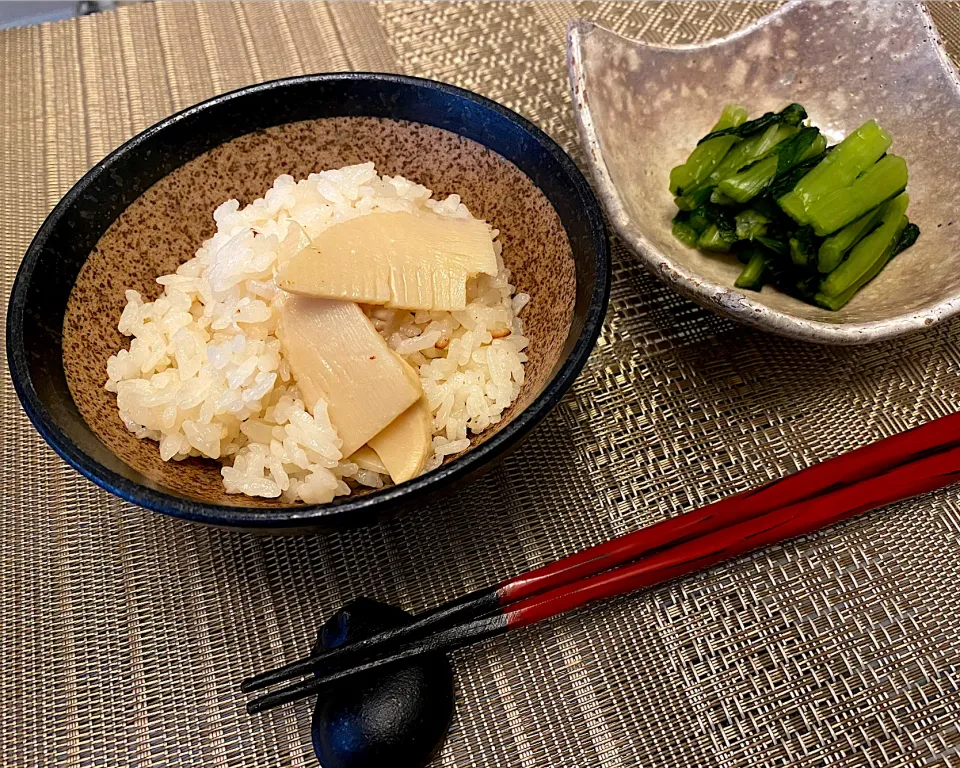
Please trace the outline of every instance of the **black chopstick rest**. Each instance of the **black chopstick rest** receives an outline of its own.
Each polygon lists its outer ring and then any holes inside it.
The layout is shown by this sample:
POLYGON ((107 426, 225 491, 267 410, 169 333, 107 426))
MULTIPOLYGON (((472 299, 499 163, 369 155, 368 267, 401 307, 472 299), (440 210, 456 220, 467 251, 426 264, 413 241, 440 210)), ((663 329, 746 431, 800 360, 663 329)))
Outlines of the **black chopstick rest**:
MULTIPOLYGON (((454 699, 452 667, 443 653, 419 658, 410 663, 396 665, 348 680, 320 694, 313 714, 312 737, 315 752, 322 768, 423 768, 440 749, 452 719, 454 699)), ((334 613, 322 629, 312 652, 327 650, 409 622, 412 616, 399 608, 360 597, 334 613)))

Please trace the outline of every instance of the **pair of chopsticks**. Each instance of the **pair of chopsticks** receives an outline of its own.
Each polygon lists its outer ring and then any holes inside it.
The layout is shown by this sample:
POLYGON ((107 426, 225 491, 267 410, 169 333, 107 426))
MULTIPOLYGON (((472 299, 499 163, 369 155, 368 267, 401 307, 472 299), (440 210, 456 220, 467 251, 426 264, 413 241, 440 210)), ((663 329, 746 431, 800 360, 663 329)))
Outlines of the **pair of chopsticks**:
POLYGON ((861 513, 940 488, 960 480, 960 414, 953 414, 847 453, 762 486, 599 545, 485 589, 479 590, 416 617, 411 623, 332 650, 321 652, 243 681, 241 691, 252 692, 308 675, 306 679, 252 699, 246 709, 252 714, 313 695, 344 679, 429 653, 451 651, 526 626, 601 599, 616 596, 683 576, 757 549, 812 532, 861 513))

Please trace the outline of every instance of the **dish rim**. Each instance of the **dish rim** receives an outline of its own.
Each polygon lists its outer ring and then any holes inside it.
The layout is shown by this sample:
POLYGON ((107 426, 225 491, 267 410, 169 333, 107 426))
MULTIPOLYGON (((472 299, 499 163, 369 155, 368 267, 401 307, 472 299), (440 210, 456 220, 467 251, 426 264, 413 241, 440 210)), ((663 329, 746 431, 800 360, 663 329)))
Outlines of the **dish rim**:
MULTIPOLYGON (((742 324, 801 341, 840 346, 862 345, 891 339, 932 327, 960 313, 960 292, 922 309, 868 322, 830 322, 803 318, 771 307, 733 286, 718 283, 669 258, 641 234, 632 232, 629 227, 630 219, 608 169, 595 128, 586 91, 586 74, 583 64, 583 40, 591 31, 600 30, 647 49, 679 53, 708 50, 745 37, 808 5, 808 0, 790 0, 785 4, 741 29, 703 43, 674 45, 651 44, 625 36, 602 25, 583 19, 572 20, 567 27, 567 48, 568 70, 579 139, 595 182, 594 186, 615 231, 639 257, 647 269, 683 296, 742 324)), ((943 71, 960 94, 960 78, 944 47, 931 15, 922 1, 899 3, 913 10, 933 33, 928 36, 928 44, 933 47, 943 71)))
POLYGON ((586 178, 566 152, 541 129, 517 113, 488 98, 451 84, 423 78, 376 72, 310 74, 267 81, 220 94, 179 111, 132 137, 90 168, 61 199, 46 218, 29 245, 15 277, 8 304, 6 327, 8 364, 15 391, 31 423, 61 458, 98 486, 131 503, 177 518, 220 527, 276 530, 311 526, 359 525, 386 515, 405 499, 429 494, 475 473, 517 444, 562 398, 584 366, 601 331, 608 304, 611 278, 609 245, 601 208, 586 178), (141 484, 120 475, 93 459, 63 432, 39 398, 30 375, 23 335, 27 290, 39 258, 49 238, 65 214, 100 174, 109 174, 117 159, 133 152, 158 133, 213 107, 267 90, 320 82, 341 81, 348 90, 351 82, 361 80, 394 83, 432 89, 496 113, 521 128, 557 162, 573 188, 588 225, 595 264, 595 280, 583 326, 574 346, 541 393, 494 436, 448 463, 409 482, 356 497, 350 496, 325 504, 267 507, 223 505, 176 496, 141 484))

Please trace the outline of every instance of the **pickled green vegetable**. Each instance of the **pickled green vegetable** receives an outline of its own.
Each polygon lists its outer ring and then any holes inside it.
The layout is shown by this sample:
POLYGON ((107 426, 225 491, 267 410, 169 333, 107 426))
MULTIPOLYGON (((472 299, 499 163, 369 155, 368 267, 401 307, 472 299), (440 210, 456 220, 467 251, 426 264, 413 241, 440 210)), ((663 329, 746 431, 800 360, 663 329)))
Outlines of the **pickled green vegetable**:
POLYGON ((834 311, 841 308, 895 256, 915 242, 921 232, 905 215, 909 200, 904 191, 908 178, 905 160, 887 153, 893 139, 871 119, 832 148, 817 128, 805 124, 806 112, 801 105, 793 104, 750 121, 743 107, 729 105, 711 132, 700 141, 684 164, 672 170, 669 186, 679 210, 672 224, 674 236, 686 246, 717 253, 717 258, 737 258, 744 266, 734 285, 744 290, 759 290, 767 283, 800 299, 834 311))
POLYGON ((865 172, 848 187, 838 190, 822 198, 809 209, 808 215, 815 232, 819 236, 830 235, 900 193, 906 188, 908 176, 906 163, 901 156, 887 155, 865 172))
POLYGON ((699 248, 706 250, 722 252, 726 252, 730 250, 732 242, 722 234, 716 224, 710 224, 699 237, 697 244, 699 248))
POLYGON ((784 211, 800 224, 810 223, 809 209, 825 196, 849 185, 863 172, 876 163, 892 144, 892 138, 871 119, 847 137, 788 192, 778 200, 784 211))
POLYGON ((812 229, 808 227, 796 231, 789 239, 790 258, 793 264, 799 267, 806 267, 811 266, 816 263, 817 255, 817 247, 812 229))
POLYGON ((839 297, 855 286, 862 285, 868 278, 864 279, 879 262, 881 267, 892 254, 901 233, 908 223, 904 215, 909 201, 908 195, 902 194, 887 206, 878 227, 855 246, 846 260, 824 278, 820 286, 820 294, 831 297, 839 297))
POLYGON ((775 124, 765 129, 763 133, 745 140, 736 146, 724 159, 708 177, 706 183, 714 186, 724 179, 729 178, 745 167, 767 156, 776 146, 790 138, 797 132, 797 127, 775 124))
MULTIPOLYGON (((768 112, 759 118, 751 121, 746 121, 734 127, 717 128, 699 141, 703 143, 719 136, 726 135, 735 135, 741 138, 752 135, 771 126, 779 125, 792 126, 798 126, 807 116, 806 110, 800 105, 795 103, 787 106, 779 113, 768 112)), ((727 107, 723 108, 726 114, 727 107)))
POLYGON ((819 248, 818 259, 818 268, 820 272, 825 274, 834 270, 840 263, 847 252, 864 236, 873 229, 880 220, 887 208, 887 204, 882 204, 826 239, 819 248))
POLYGON ((758 237, 765 235, 770 221, 765 215, 753 209, 747 209, 736 215, 735 220, 735 232, 738 240, 752 240, 758 237))
POLYGON ((736 136, 721 136, 698 145, 691 154, 685 164, 672 169, 670 176, 670 188, 673 195, 681 196, 697 188, 717 166, 737 140, 736 136))
POLYGON ((735 282, 735 286, 742 289, 759 291, 763 285, 763 279, 767 264, 767 257, 761 252, 755 252, 751 257, 735 282))
MULTIPOLYGON (((724 135, 698 144, 685 163, 672 169, 670 176, 670 189, 675 196, 682 197, 699 186, 715 168, 738 139, 735 135, 724 135)), ((746 121, 747 111, 739 105, 727 105, 712 131, 719 131, 737 127, 746 121)))
POLYGON ((770 156, 719 182, 717 188, 721 193, 738 203, 746 203, 758 194, 772 182, 776 176, 778 161, 777 156, 770 156))
POLYGON ((719 181, 717 185, 717 191, 737 203, 746 203, 773 183, 775 179, 785 175, 801 162, 823 154, 826 146, 825 140, 816 128, 805 128, 782 140, 775 144, 764 158, 739 171, 735 174, 719 181))
POLYGON ((696 247, 699 237, 699 233, 687 222, 675 220, 672 224, 672 232, 675 237, 689 247, 696 247))

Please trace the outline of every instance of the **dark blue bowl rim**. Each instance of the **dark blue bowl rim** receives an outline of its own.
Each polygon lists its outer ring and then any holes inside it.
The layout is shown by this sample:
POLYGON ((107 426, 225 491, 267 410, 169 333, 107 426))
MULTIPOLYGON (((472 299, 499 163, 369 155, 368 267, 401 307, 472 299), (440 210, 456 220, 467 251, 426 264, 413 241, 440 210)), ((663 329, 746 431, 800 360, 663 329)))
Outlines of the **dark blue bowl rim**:
POLYGON ((215 526, 274 529, 350 524, 350 518, 368 520, 413 497, 424 497, 477 471, 516 444, 559 402, 583 368, 602 329, 610 292, 610 254, 604 221, 598 201, 579 168, 554 140, 524 117, 494 101, 456 86, 428 79, 384 73, 354 72, 314 74, 273 80, 221 94, 180 111, 134 136, 93 166, 55 206, 34 237, 20 265, 9 300, 6 326, 8 363, 14 388, 28 417, 45 441, 69 464, 95 484, 129 502, 172 517, 215 526), (499 114, 523 129, 558 162, 580 199, 590 227, 596 259, 594 289, 580 336, 558 372, 536 399, 497 434, 458 459, 412 481, 364 496, 350 497, 327 504, 275 508, 219 505, 178 497, 139 484, 113 472, 87 455, 59 428, 38 397, 28 372, 22 332, 27 287, 45 243, 62 217, 98 175, 109 171, 116 158, 136 151, 140 145, 156 133, 213 106, 257 92, 313 82, 360 80, 391 82, 435 89, 471 102, 499 114))

